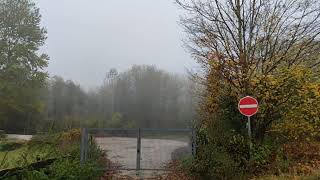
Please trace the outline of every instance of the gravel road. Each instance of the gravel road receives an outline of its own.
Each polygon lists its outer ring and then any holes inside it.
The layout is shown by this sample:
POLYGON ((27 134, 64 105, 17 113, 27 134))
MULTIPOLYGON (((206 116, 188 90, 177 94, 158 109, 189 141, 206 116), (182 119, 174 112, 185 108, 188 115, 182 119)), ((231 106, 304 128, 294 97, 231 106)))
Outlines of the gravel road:
MULTIPOLYGON (((141 139, 141 168, 146 169, 155 169, 164 167, 168 163, 172 160, 171 154, 177 149, 187 147, 189 143, 181 141, 164 139, 141 139)), ((136 166, 136 156, 137 138, 112 137, 100 137, 95 139, 97 143, 101 149, 107 151, 107 155, 110 160, 115 163, 120 165, 125 168, 134 169, 136 166)))
POLYGON ((7 139, 10 139, 23 140, 29 141, 32 137, 32 135, 26 135, 12 134, 7 134, 7 139))

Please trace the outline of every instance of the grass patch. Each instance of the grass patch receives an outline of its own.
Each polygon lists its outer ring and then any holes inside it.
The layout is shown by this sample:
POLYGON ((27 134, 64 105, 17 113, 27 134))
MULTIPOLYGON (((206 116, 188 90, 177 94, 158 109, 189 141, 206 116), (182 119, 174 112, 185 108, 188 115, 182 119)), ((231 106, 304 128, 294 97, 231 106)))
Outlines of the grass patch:
POLYGON ((93 153, 89 161, 83 165, 80 164, 80 144, 81 134, 80 130, 72 130, 72 131, 55 134, 36 136, 29 141, 23 143, 21 147, 10 151, 0 152, 0 161, 2 161, 2 165, 0 169, 6 169, 18 167, 21 169, 4 175, 4 177, 0 177, 0 179, 24 179, 28 180, 39 179, 91 179, 99 179, 102 175, 100 170, 104 163, 101 159, 102 153, 95 144, 90 144, 90 152, 93 153), (42 162, 49 159, 56 159, 53 163, 45 166, 37 167, 30 167, 30 164, 38 162, 42 162))
POLYGON ((8 151, 0 152, 0 169, 6 169, 11 168, 20 167, 39 161, 47 159, 56 157, 57 156, 57 152, 53 149, 51 145, 41 145, 33 146, 26 144, 25 144, 21 146, 21 147, 11 151, 8 151))

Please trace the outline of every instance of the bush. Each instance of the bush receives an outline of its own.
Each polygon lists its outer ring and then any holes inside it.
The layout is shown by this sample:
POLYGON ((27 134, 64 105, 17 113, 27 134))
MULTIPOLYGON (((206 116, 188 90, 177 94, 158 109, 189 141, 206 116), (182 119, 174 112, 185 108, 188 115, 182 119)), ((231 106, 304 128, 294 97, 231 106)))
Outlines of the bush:
POLYGON ((131 120, 124 120, 122 114, 118 112, 116 112, 112 114, 112 116, 111 120, 106 123, 106 127, 115 128, 135 128, 136 126, 136 122, 131 120))
POLYGON ((269 172, 277 172, 288 171, 297 162, 297 158, 304 159, 308 161, 312 159, 318 159, 317 154, 312 149, 318 149, 310 145, 308 145, 304 142, 312 142, 320 140, 320 83, 314 78, 316 74, 306 67, 300 66, 295 66, 290 69, 282 68, 278 70, 275 74, 267 75, 256 74, 254 78, 250 81, 252 92, 246 92, 258 98, 260 103, 259 112, 252 120, 252 136, 254 145, 250 152, 251 156, 249 160, 249 151, 247 135, 244 118, 240 114, 237 109, 237 100, 241 95, 230 84, 217 79, 217 75, 209 73, 205 97, 201 103, 201 120, 198 125, 197 140, 197 156, 193 162, 191 170, 195 173, 202 174, 208 179, 234 178, 244 174, 253 175, 269 172), (292 147, 289 148, 283 145, 289 142, 300 143, 302 142, 307 149, 298 144, 295 146, 306 151, 302 153, 292 147), (294 153, 290 153, 289 149, 294 149, 294 153), (295 157, 291 154, 298 155, 295 157), (268 141, 271 137, 272 141, 268 141))
POLYGON ((283 145, 282 150, 284 154, 285 154, 287 158, 294 162, 300 163, 304 163, 309 162, 313 160, 320 160, 320 146, 318 142, 302 142, 304 143, 298 142, 295 142, 291 143, 283 145))
MULTIPOLYGON (((19 172, 13 177, 8 177, 5 179, 23 179, 30 180, 37 179, 44 180, 51 179, 55 180, 68 179, 72 179, 76 180, 80 179, 98 179, 102 175, 100 170, 103 166, 101 158, 103 154, 93 140, 90 145, 90 157, 88 162, 82 165, 81 166, 80 159, 80 141, 81 133, 79 129, 69 131, 57 134, 45 135, 37 136, 33 137, 31 141, 27 143, 27 148, 28 152, 26 152, 26 156, 32 156, 33 147, 39 151, 40 148, 49 149, 49 151, 44 153, 49 153, 50 157, 58 159, 54 163, 50 165, 45 168, 39 169, 30 169, 26 168, 19 172)), ((25 167, 29 167, 29 164, 25 164, 25 167)), ((25 156, 21 161, 26 160, 25 156)))
POLYGON ((61 180, 65 179, 72 180, 82 180, 93 179, 91 180, 100 179, 98 178, 102 176, 103 171, 100 171, 99 168, 98 164, 94 162, 87 163, 83 165, 81 165, 79 160, 75 159, 67 158, 61 158, 53 163, 53 164, 46 168, 38 170, 30 169, 25 169, 19 172, 14 176, 10 177, 6 177, 6 179, 10 179, 15 180, 15 179, 36 180, 61 180))
POLYGON ((240 164, 242 165, 246 165, 248 163, 249 157, 249 150, 248 139, 247 139, 243 136, 239 134, 231 134, 224 142, 224 147, 229 154, 240 164))
POLYGON ((191 155, 187 156, 183 157, 185 158, 180 159, 179 164, 179 168, 183 170, 187 170, 185 171, 190 172, 190 167, 192 167, 192 165, 194 162, 194 157, 191 155))
POLYGON ((4 139, 8 136, 6 135, 4 130, 0 130, 0 139, 4 139))
MULTIPOLYGON (((186 168, 195 176, 200 177, 206 179, 231 179, 245 176, 247 170, 246 169, 248 161, 248 157, 249 152, 247 140, 244 137, 237 133, 220 130, 214 131, 215 132, 220 131, 216 134, 211 134, 205 129, 200 129, 197 134, 197 142, 198 146, 197 150, 197 154, 190 168, 186 168)), ((184 165, 188 165, 191 161, 187 161, 184 165)))
POLYGON ((210 146, 213 148, 208 148, 208 147, 197 156, 193 165, 191 169, 191 172, 205 179, 233 179, 234 177, 238 177, 243 175, 244 173, 240 166, 239 162, 236 162, 230 154, 215 146, 210 146))
POLYGON ((41 171, 33 170, 26 170, 22 173, 20 174, 22 175, 15 178, 19 178, 29 180, 35 179, 40 180, 50 180, 49 176, 42 170, 41 171))
POLYGON ((255 165, 260 166, 266 165, 270 163, 270 159, 272 152, 272 147, 269 145, 255 145, 251 151, 252 161, 253 161, 255 165))
POLYGON ((12 151, 19 148, 23 145, 22 143, 14 142, 2 142, 0 145, 0 152, 7 151, 12 151))
POLYGON ((82 180, 90 179, 94 180, 95 179, 100 179, 98 178, 102 175, 101 173, 103 172, 99 171, 99 166, 97 163, 93 162, 89 162, 83 165, 81 165, 80 161, 76 159, 71 159, 67 158, 67 159, 62 158, 57 161, 49 167, 49 175, 50 179, 70 179, 79 180, 84 179, 82 180))
POLYGON ((315 80, 316 74, 306 67, 300 66, 296 66, 289 69, 283 68, 278 71, 277 74, 257 77, 253 82, 257 96, 260 102, 259 111, 254 121, 256 123, 253 129, 254 130, 253 134, 260 137, 261 143, 264 139, 265 132, 271 130, 278 133, 277 136, 281 136, 286 137, 288 141, 311 141, 316 139, 320 139, 320 102, 320 82, 315 80))

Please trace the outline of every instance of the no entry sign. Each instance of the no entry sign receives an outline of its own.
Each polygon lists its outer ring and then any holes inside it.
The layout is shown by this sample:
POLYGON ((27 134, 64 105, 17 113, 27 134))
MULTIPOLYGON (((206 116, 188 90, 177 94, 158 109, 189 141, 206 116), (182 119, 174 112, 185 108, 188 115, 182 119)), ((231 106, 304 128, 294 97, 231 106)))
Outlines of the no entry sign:
POLYGON ((258 102, 255 98, 248 96, 245 97, 241 99, 240 99, 238 107, 240 112, 244 115, 248 117, 252 116, 256 114, 258 110, 258 102))
POLYGON ((251 124, 250 117, 256 114, 258 110, 258 102, 255 98, 248 96, 245 97, 241 99, 240 100, 238 106, 240 113, 246 116, 247 116, 248 120, 247 126, 248 128, 249 143, 250 151, 250 157, 251 159, 251 152, 252 147, 251 136, 251 124))

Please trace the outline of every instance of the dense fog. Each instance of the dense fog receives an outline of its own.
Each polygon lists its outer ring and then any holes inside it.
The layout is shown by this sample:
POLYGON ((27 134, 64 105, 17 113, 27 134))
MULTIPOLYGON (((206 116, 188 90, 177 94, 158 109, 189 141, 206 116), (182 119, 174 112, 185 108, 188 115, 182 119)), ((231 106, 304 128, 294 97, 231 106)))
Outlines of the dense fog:
POLYGON ((103 84, 94 90, 85 91, 82 87, 71 80, 65 80, 61 77, 55 76, 49 79, 46 86, 39 93, 38 101, 44 103, 43 107, 39 106, 39 113, 33 113, 27 112, 19 114, 14 114, 15 121, 5 121, 3 125, 5 130, 12 133, 30 133, 65 130, 80 127, 128 128, 136 128, 140 127, 149 128, 185 128, 190 126, 196 115, 195 108, 197 98, 192 95, 197 86, 187 77, 181 75, 168 73, 153 66, 142 65, 140 66, 136 65, 124 72, 119 72, 115 69, 111 69, 107 73, 103 84))

